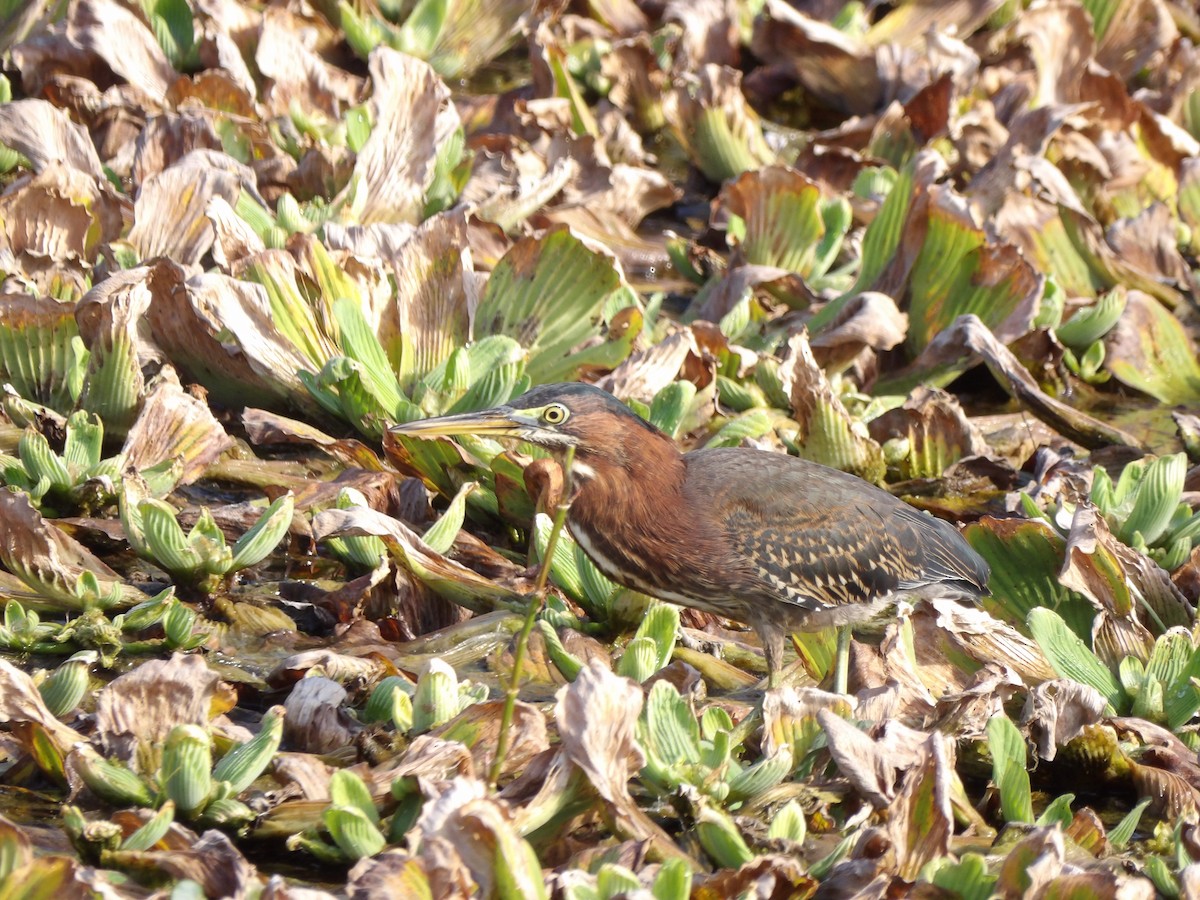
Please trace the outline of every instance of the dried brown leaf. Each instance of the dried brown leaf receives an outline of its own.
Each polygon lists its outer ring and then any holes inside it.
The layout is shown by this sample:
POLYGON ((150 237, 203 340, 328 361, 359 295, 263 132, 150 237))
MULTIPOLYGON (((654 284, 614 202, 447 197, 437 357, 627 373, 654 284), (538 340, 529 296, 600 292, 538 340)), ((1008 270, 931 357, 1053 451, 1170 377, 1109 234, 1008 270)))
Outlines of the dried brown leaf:
POLYGON ((1146 765, 1130 760, 1130 772, 1134 788, 1140 798, 1151 798, 1150 813, 1158 817, 1174 820, 1188 813, 1195 814, 1200 808, 1200 789, 1194 781, 1174 772, 1157 766, 1146 765))
POLYGON ((875 50, 862 40, 839 30, 832 25, 809 17, 782 0, 767 0, 763 14, 755 19, 751 48, 757 58, 790 69, 805 88, 825 103, 847 113, 865 115, 879 108, 884 88, 875 50))
POLYGON ((732 0, 671 0, 662 12, 663 21, 677 24, 682 30, 677 51, 676 66, 690 71, 706 64, 737 66, 740 60, 737 5, 732 0))
POLYGON ((68 20, 68 34, 74 43, 100 56, 116 74, 157 100, 163 98, 178 76, 150 29, 131 11, 113 0, 83 0, 72 7, 72 14, 68 20))
POLYGON ((759 856, 735 870, 729 869, 720 869, 704 880, 703 886, 696 894, 701 897, 719 897, 806 898, 816 895, 819 883, 807 873, 801 861, 792 856, 777 854, 765 854, 759 856))
POLYGON ((710 322, 718 322, 758 287, 770 288, 773 292, 797 301, 811 296, 802 279, 785 269, 774 266, 743 264, 734 267, 710 280, 697 295, 697 317, 710 322))
POLYGON ((961 361, 965 355, 981 357, 999 383, 1037 417, 1066 437, 1086 447, 1095 447, 1116 444, 1137 448, 1141 446, 1138 439, 1124 431, 1088 415, 1042 392, 1034 379, 1007 347, 974 315, 963 315, 934 338, 912 367, 918 371, 942 364, 961 361))
POLYGON ((16 184, 0 197, 0 219, 3 223, 3 244, 15 258, 16 268, 35 284, 50 293, 56 279, 67 280, 77 286, 79 295, 86 289, 85 273, 90 271, 104 242, 113 240, 121 231, 122 203, 107 186, 86 173, 53 161, 34 176, 16 184))
POLYGON ((885 809, 895 800, 899 783, 905 773, 921 765, 927 760, 930 751, 927 744, 930 735, 909 728, 896 721, 884 722, 879 738, 875 738, 829 710, 820 710, 817 717, 827 736, 829 751, 841 772, 861 795, 879 809, 885 809))
POLYGON ((1012 848, 1000 867, 999 878, 994 890, 1005 900, 1015 900, 1026 897, 1039 896, 1039 892, 1047 884, 1062 873, 1065 861, 1065 854, 1062 831, 1057 826, 1036 828, 1012 848))
MULTIPOLYGON (((449 722, 430 732, 431 736, 461 742, 470 749, 477 771, 490 773, 496 751, 504 702, 499 700, 473 704, 449 722)), ((509 743, 501 774, 506 776, 521 772, 532 759, 549 747, 545 717, 538 708, 530 704, 517 701, 509 731, 509 743)))
POLYGON ((324 37, 313 21, 306 21, 297 13, 281 7, 268 7, 263 14, 254 59, 259 70, 268 81, 264 99, 272 115, 286 116, 294 103, 304 111, 337 119, 347 108, 358 100, 363 90, 363 80, 325 61, 314 45, 324 37))
POLYGON ((176 164, 151 176, 141 184, 134 208, 134 224, 128 235, 129 241, 143 260, 164 255, 188 270, 196 267, 213 246, 215 231, 208 216, 210 203, 218 198, 229 204, 235 203, 240 192, 239 181, 235 174, 208 166, 205 156, 190 153, 176 164))
POLYGON ((907 333, 908 316, 900 311, 891 297, 875 291, 865 291, 855 296, 840 308, 836 316, 816 334, 811 337, 810 342, 819 363, 826 368, 841 369, 865 349, 889 350, 903 342, 907 333))
POLYGON ((189 484, 200 478, 221 455, 233 447, 234 443, 214 416, 207 403, 183 389, 173 368, 165 365, 149 386, 142 404, 142 409, 127 436, 123 451, 126 465, 141 471, 167 460, 176 460, 179 466, 179 484, 189 484))
POLYGON ((151 660, 110 682, 97 696, 95 718, 96 736, 104 753, 116 756, 138 767, 145 762, 140 755, 145 752, 155 753, 176 725, 190 724, 206 727, 220 706, 233 706, 229 686, 222 683, 218 675, 210 670, 202 657, 175 653, 169 660, 151 660))
POLYGON ((387 780, 385 786, 393 779, 401 777, 415 777, 435 783, 449 782, 458 779, 475 780, 475 772, 473 759, 468 748, 459 741, 445 740, 426 734, 416 738, 402 757, 395 763, 384 767, 378 775, 387 780))
POLYGON ((897 857, 898 876, 906 882, 915 882, 924 865, 947 855, 954 829, 950 798, 952 773, 946 739, 941 733, 931 733, 922 746, 924 758, 906 772, 893 803, 888 806, 886 829, 897 857))
POLYGON ((1084 727, 1098 722, 1107 703, 1107 699, 1094 688, 1069 679, 1052 679, 1030 689, 1020 721, 1036 744, 1038 755, 1049 762, 1057 755, 1058 749, 1082 733, 1084 727))
POLYGON ((0 722, 14 724, 34 723, 41 726, 54 742, 61 755, 65 756, 68 750, 76 743, 83 740, 83 735, 68 726, 61 723, 47 707, 31 677, 5 660, 0 659, 0 722))
POLYGON ((80 578, 87 571, 97 576, 101 592, 115 592, 116 605, 120 607, 131 606, 146 599, 142 592, 129 585, 100 559, 41 515, 31 504, 27 494, 8 488, 0 488, 0 561, 11 572, 32 588, 41 600, 34 599, 34 606, 49 604, 58 607, 77 610, 87 602, 96 603, 99 597, 86 601, 74 593, 80 578))
POLYGON ((185 849, 153 850, 136 852, 124 850, 113 851, 112 864, 117 867, 156 870, 178 880, 188 879, 196 883, 207 897, 247 898, 259 884, 258 874, 255 868, 238 850, 227 835, 214 829, 205 832, 192 848, 185 849))
POLYGON ((221 269, 227 272, 233 264, 266 250, 263 240, 223 197, 213 197, 204 212, 212 224, 212 257, 221 269))
POLYGON ((0 105, 0 143, 13 148, 30 160, 35 172, 41 172, 51 165, 64 164, 96 179, 104 179, 100 160, 86 130, 81 126, 71 121, 65 112, 40 99, 26 99, 0 105))
POLYGON ((1121 219, 1110 226, 1106 233, 1107 241, 1122 261, 1155 280, 1172 284, 1186 291, 1192 284, 1192 276, 1189 268, 1179 251, 1178 232, 1178 219, 1165 203, 1155 202, 1134 217, 1121 219))
POLYGON ((469 254, 466 215, 462 208, 434 216, 421 224, 389 261, 396 281, 395 298, 379 315, 378 337, 393 363, 401 390, 411 390, 416 380, 446 361, 454 350, 465 345, 469 338, 470 311, 474 311, 478 297, 469 254))
POLYGON ((313 753, 329 753, 351 744, 362 727, 343 708, 347 699, 347 692, 336 682, 321 675, 302 679, 296 683, 284 704, 287 711, 285 722, 285 739, 290 747, 313 753))
MULTIPOLYGON (((419 222, 424 207, 426 191, 432 182, 437 151, 460 124, 447 87, 426 63, 381 45, 372 52, 369 65, 374 92, 373 97, 375 124, 367 141, 360 151, 354 169, 360 195, 365 198, 357 219, 363 224, 378 222, 419 222)), ((349 198, 348 192, 334 202, 349 198)))
POLYGON ((496 895, 498 883, 504 883, 519 897, 545 897, 546 892, 537 858, 516 829, 512 815, 506 803, 488 797, 486 785, 481 781, 459 777, 450 782, 440 794, 427 802, 417 823, 422 842, 444 840, 468 868, 483 897, 496 895))
POLYGON ((1143 620, 1146 614, 1139 602, 1145 600, 1165 627, 1191 627, 1194 617, 1191 606, 1171 581, 1169 575, 1151 559, 1118 540, 1111 534, 1106 520, 1091 503, 1080 502, 1076 508, 1067 542, 1066 555, 1057 580, 1066 587, 1082 594, 1110 615, 1111 628, 1131 632, 1123 638, 1114 633, 1109 636, 1128 654, 1140 647, 1147 656, 1154 639, 1143 620))
POLYGON ((679 378, 682 367, 689 355, 701 355, 692 329, 679 329, 665 338, 642 350, 636 351, 609 374, 596 382, 598 386, 621 398, 634 398, 648 403, 664 388, 679 378))
POLYGON ((395 849, 386 850, 375 857, 362 858, 350 871, 345 893, 350 900, 376 900, 383 897, 439 898, 439 900, 469 900, 477 896, 478 889, 465 865, 452 851, 440 852, 427 847, 421 855, 414 856, 405 850, 395 849))
POLYGON ((682 858, 694 869, 697 865, 637 806, 629 792, 628 782, 646 761, 635 736, 636 723, 644 702, 642 688, 631 680, 616 675, 599 660, 593 659, 580 671, 574 682, 559 691, 555 711, 563 752, 574 765, 583 771, 592 787, 604 801, 618 833, 626 837, 650 841, 663 858, 682 858))
POLYGON ((256 405, 293 406, 320 420, 323 412, 296 375, 298 371, 312 369, 309 360, 277 330, 273 322, 273 314, 264 288, 258 284, 208 272, 188 280, 186 289, 174 288, 157 295, 147 315, 155 341, 180 370, 190 378, 204 383, 215 399, 233 406, 256 405))
POLYGON ((1054 679, 1055 673, 1036 643, 1006 623, 994 618, 982 609, 963 605, 952 601, 932 599, 925 602, 936 612, 936 626, 957 645, 957 649, 982 663, 991 663, 1013 668, 1025 681, 1038 682, 1054 679))

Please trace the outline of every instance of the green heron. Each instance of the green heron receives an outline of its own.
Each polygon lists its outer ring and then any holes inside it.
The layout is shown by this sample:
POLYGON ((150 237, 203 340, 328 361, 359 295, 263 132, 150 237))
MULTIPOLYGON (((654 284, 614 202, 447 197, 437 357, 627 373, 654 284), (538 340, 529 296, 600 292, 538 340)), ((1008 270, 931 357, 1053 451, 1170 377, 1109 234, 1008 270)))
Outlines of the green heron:
POLYGON ((974 600, 986 592, 989 568, 952 525, 919 511, 858 477, 786 454, 745 448, 704 449, 681 453, 673 440, 601 389, 578 382, 538 386, 505 405, 479 412, 433 418, 392 427, 394 433, 416 436, 481 435, 519 439, 544 448, 559 458, 574 447, 567 528, 590 559, 613 581, 651 596, 744 622, 756 629, 763 643, 771 687, 779 683, 786 634, 840 626, 841 682, 850 627, 876 618, 904 597, 941 597, 974 600))

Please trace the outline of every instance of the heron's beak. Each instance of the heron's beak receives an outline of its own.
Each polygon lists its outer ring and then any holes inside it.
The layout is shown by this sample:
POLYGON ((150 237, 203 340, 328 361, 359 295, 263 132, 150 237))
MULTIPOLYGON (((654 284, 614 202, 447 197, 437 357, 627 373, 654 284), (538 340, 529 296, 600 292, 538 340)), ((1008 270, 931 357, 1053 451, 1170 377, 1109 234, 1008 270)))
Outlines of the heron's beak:
POLYGON ((426 438, 468 434, 481 436, 522 438, 536 422, 517 410, 505 405, 482 411, 437 417, 392 426, 388 429, 392 434, 426 438))

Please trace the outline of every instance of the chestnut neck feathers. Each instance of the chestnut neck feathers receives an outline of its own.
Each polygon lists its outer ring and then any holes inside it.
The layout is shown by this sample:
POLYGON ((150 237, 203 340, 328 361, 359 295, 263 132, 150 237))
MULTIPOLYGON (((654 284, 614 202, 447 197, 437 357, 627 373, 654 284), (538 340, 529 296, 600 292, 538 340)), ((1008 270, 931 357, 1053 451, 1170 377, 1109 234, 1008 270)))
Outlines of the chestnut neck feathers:
POLYGON ((669 437, 628 413, 630 420, 601 436, 592 434, 582 440, 573 471, 573 496, 568 517, 569 530, 606 575, 624 585, 665 599, 697 605, 696 591, 687 587, 712 582, 727 553, 726 543, 705 518, 691 510, 691 494, 685 490, 686 460, 669 437))

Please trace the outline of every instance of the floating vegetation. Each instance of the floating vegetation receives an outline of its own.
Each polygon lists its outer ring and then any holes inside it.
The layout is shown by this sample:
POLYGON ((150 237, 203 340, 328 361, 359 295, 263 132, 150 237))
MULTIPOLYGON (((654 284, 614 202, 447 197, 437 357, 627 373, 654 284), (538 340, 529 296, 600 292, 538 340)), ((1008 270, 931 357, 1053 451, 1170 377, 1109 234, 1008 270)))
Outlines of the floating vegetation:
POLYGON ((0 898, 40 896, 655 898, 859 896, 1193 896, 1200 892, 1200 628, 1200 368, 1196 309, 1200 227, 1200 95, 1194 10, 1174 1, 930 4, 603 3, 555 5, 448 0, 247 4, 78 2, 0 5, 0 273, 0 898), (990 595, 973 608, 939 597, 910 602, 851 645, 848 694, 837 694, 834 631, 792 635, 783 687, 766 689, 764 650, 745 624, 663 602, 608 580, 564 523, 572 474, 529 443, 480 435, 418 440, 388 426, 494 407, 539 384, 578 380, 602 386, 685 448, 753 446, 849 470, 956 526, 991 567, 990 595))

